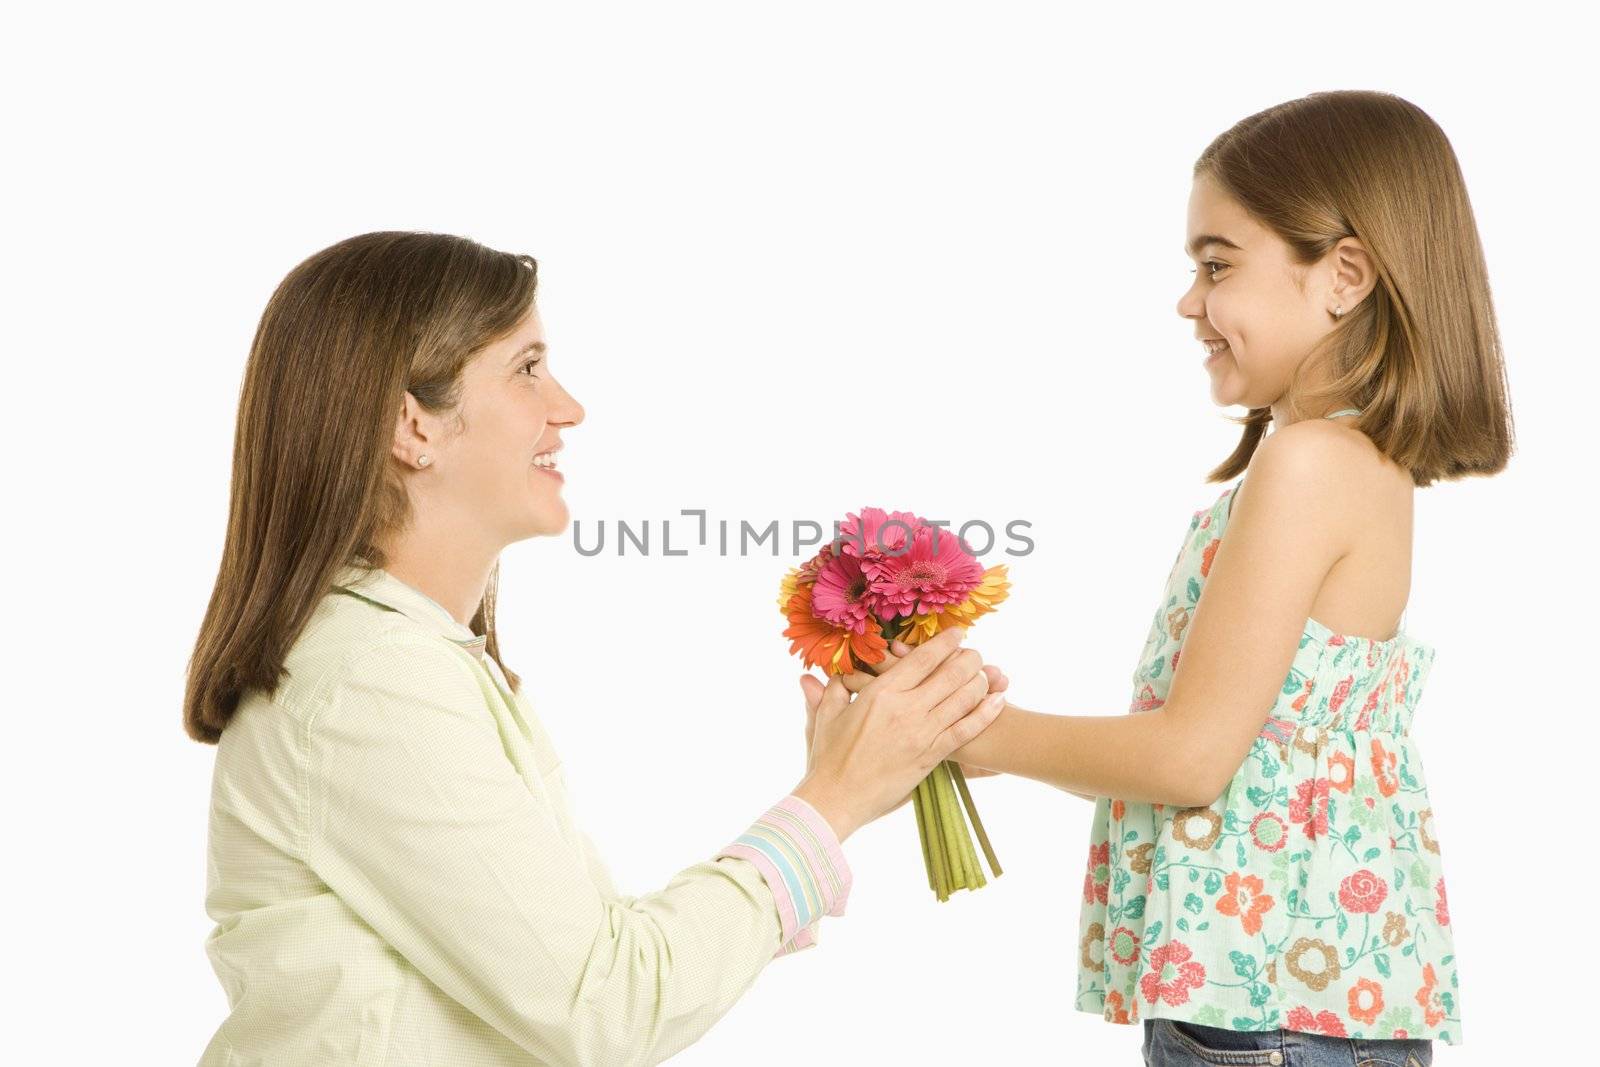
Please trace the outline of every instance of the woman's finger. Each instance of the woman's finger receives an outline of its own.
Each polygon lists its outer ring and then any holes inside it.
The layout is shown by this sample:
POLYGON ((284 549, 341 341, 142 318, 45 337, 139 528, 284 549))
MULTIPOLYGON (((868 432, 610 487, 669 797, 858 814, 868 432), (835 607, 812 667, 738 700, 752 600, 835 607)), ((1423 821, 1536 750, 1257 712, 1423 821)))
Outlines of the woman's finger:
POLYGON ((800 682, 806 707, 805 739, 807 752, 809 755, 813 742, 817 709, 820 704, 825 687, 813 675, 802 675, 800 682))
POLYGON ((821 702, 825 689, 824 684, 812 674, 801 675, 800 683, 809 713, 814 714, 817 707, 821 702))
POLYGON ((957 626, 943 630, 934 637, 912 649, 910 653, 900 659, 892 672, 884 672, 885 682, 893 689, 905 691, 916 688, 956 653, 965 637, 966 627, 957 626))

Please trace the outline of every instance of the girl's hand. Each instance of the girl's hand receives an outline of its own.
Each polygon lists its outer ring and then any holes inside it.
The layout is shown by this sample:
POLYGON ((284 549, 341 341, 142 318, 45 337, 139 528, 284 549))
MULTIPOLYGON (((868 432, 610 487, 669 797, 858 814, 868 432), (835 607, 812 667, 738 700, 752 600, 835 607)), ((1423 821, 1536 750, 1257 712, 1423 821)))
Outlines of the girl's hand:
MULTIPOLYGON (((813 742, 816 712, 824 691, 824 683, 810 673, 801 676, 800 682, 806 706, 805 740, 807 757, 806 772, 810 773, 813 767, 813 742)), ((1009 679, 997 665, 987 664, 982 668, 988 679, 988 694, 1004 692, 1009 687, 1009 679)), ((892 643, 884 661, 874 668, 880 673, 886 671, 911 651, 911 647, 897 640, 892 643)), ((842 683, 851 694, 859 693, 875 676, 866 672, 854 672, 841 676, 842 683)), ((968 779, 996 775, 1002 772, 959 763, 963 775, 968 779)), ((892 810, 897 810, 908 802, 913 794, 909 793, 892 810)))

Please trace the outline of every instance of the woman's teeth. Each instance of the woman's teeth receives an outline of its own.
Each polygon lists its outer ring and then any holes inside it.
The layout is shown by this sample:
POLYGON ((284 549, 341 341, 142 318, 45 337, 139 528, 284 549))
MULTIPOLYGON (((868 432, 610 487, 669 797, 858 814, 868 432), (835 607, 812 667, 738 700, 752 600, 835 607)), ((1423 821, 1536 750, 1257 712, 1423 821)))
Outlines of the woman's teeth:
POLYGON ((535 456, 533 462, 535 466, 545 469, 555 469, 557 465, 556 453, 546 453, 535 456))
POLYGON ((1208 341, 1203 343, 1206 349, 1208 358, 1228 348, 1228 342, 1224 341, 1208 341))

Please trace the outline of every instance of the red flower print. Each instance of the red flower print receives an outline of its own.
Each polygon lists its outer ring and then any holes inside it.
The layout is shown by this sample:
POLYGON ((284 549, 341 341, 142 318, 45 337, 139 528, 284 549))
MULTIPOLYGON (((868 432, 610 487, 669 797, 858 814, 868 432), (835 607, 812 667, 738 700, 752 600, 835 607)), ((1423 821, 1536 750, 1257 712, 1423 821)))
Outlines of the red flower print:
POLYGON ((1347 675, 1336 683, 1329 700, 1329 713, 1334 714, 1348 697, 1353 683, 1353 676, 1347 675))
POLYGON ((1251 936, 1258 934, 1262 927, 1261 915, 1271 909, 1275 903, 1273 897, 1262 893, 1263 884, 1260 878, 1250 875, 1242 877, 1236 872, 1227 874, 1224 894, 1217 900, 1216 907, 1221 914, 1240 919, 1244 933, 1251 936))
POLYGON ((1153 710, 1162 706, 1164 700, 1155 696, 1152 686, 1146 684, 1142 688, 1138 696, 1130 703, 1129 712, 1134 713, 1153 710))
POLYGON ((1138 959, 1140 948, 1140 937, 1125 926, 1118 926, 1112 933, 1109 943, 1111 955, 1116 962, 1125 966, 1134 964, 1138 959))
POLYGON ((1308 697, 1313 690, 1315 677, 1308 677, 1304 680, 1302 691, 1291 704, 1292 709, 1297 712, 1303 712, 1304 706, 1308 697))
POLYGON ((1347 997, 1348 1012, 1351 1017, 1367 1025, 1373 1025, 1384 1008, 1384 1000, 1381 986, 1372 980, 1364 978, 1358 981, 1349 991, 1347 997))
POLYGON ((1296 796, 1288 803, 1291 822, 1302 824, 1307 837, 1315 840, 1319 834, 1326 835, 1328 827, 1329 781, 1326 777, 1302 780, 1296 787, 1296 796))
POLYGON ((1416 992, 1415 1001, 1423 1008, 1425 1021, 1428 1026, 1435 1026, 1447 1016, 1441 999, 1436 991, 1437 980, 1433 965, 1429 963, 1423 967, 1424 985, 1416 992))
POLYGON ((1397 775, 1397 754, 1386 750, 1379 739, 1373 738, 1371 762, 1381 796, 1390 797, 1398 791, 1399 783, 1397 775))
POLYGON ((1286 1028, 1295 1031, 1319 1033, 1337 1037, 1348 1037, 1347 1033, 1341 1021, 1332 1011, 1324 1010, 1314 1014, 1309 1008, 1302 1006, 1288 1011, 1286 1018, 1286 1028))
POLYGON ((1174 652, 1169 667, 1169 671, 1175 675, 1182 649, 1180 648, 1174 652))
POLYGON ((1354 782, 1355 765, 1354 760, 1349 754, 1341 752, 1334 752, 1329 755, 1328 766, 1328 777, 1331 788, 1348 794, 1351 790, 1354 782))
POLYGON ((1109 862, 1109 842, 1102 842, 1099 846, 1090 846, 1084 885, 1084 903, 1098 902, 1103 904, 1107 902, 1110 875, 1109 862))
POLYGON ((1435 908, 1436 918, 1440 926, 1446 927, 1450 926, 1450 921, 1444 880, 1441 876, 1436 883, 1436 904, 1435 908))
POLYGON ((1125 812, 1125 805, 1123 801, 1119 799, 1115 799, 1111 802, 1110 809, 1111 815, 1114 820, 1120 820, 1124 818, 1125 812))
POLYGON ((1341 881, 1338 892, 1339 902, 1347 911, 1360 914, 1372 914, 1378 911, 1387 894, 1387 884, 1370 870, 1362 868, 1341 881))
POLYGON ((1381 691, 1381 687, 1373 689, 1358 716, 1355 726, 1356 732, 1363 732, 1370 729, 1372 719, 1381 691))
POLYGON ((1140 988, 1148 1004, 1155 1004, 1158 998, 1174 1007, 1188 1002, 1190 989, 1199 989, 1205 982, 1205 969, 1202 964, 1191 959, 1192 952, 1185 944, 1174 940, 1151 952, 1148 961, 1150 969, 1141 977, 1140 988))
POLYGON ((1288 827, 1278 815, 1268 812, 1261 812, 1252 821, 1249 827, 1249 831, 1253 844, 1258 848, 1269 853, 1278 851, 1283 848, 1287 840, 1288 827))
POLYGON ((1200 569, 1200 573, 1202 577, 1208 576, 1209 570, 1220 544, 1220 538, 1212 541, 1204 550, 1200 569))
POLYGON ((1129 1012, 1125 1009, 1122 994, 1117 991, 1111 991, 1106 994, 1103 1013, 1105 1021, 1121 1024, 1130 1024, 1129 1012))

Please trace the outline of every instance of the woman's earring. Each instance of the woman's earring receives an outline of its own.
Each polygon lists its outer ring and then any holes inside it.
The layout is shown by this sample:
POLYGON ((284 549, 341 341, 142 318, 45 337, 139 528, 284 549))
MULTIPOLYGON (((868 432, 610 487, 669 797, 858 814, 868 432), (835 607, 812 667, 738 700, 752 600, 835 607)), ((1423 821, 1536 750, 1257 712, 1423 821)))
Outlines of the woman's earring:
POLYGON ((1342 317, 1344 310, 1341 305, 1336 307, 1334 314, 1336 319, 1342 317))
POLYGON ((426 467, 430 462, 430 456, 423 454, 418 457, 417 464, 420 467, 426 467))

